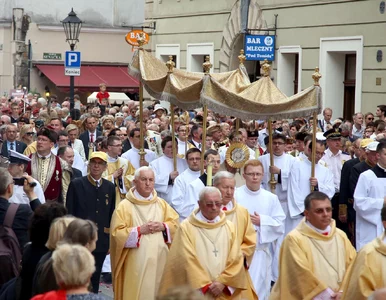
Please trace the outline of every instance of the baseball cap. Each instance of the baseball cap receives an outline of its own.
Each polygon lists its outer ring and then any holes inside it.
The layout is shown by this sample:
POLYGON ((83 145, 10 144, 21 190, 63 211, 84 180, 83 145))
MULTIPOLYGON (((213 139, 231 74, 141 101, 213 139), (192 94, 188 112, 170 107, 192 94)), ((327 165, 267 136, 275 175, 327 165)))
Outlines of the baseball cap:
POLYGON ((106 162, 107 164, 108 160, 108 157, 106 153, 101 151, 95 151, 97 152, 92 152, 92 153, 89 158, 89 160, 93 159, 98 158, 106 162))

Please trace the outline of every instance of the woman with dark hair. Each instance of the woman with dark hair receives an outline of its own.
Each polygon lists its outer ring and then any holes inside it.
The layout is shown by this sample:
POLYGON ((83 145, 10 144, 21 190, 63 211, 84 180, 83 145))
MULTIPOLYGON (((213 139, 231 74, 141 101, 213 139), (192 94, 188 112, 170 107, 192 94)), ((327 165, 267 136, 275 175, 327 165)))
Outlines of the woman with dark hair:
MULTIPOLYGON (((75 218, 68 226, 64 234, 63 238, 58 244, 58 246, 62 244, 78 244, 83 246, 87 248, 90 252, 94 251, 96 247, 97 235, 97 227, 93 221, 75 218)), ((52 261, 51 257, 46 257, 53 254, 50 252, 45 256, 43 257, 36 272, 36 275, 33 281, 34 282, 33 291, 33 295, 42 294, 54 290, 58 290, 59 288, 58 284, 52 276, 53 272, 52 265, 52 261)))

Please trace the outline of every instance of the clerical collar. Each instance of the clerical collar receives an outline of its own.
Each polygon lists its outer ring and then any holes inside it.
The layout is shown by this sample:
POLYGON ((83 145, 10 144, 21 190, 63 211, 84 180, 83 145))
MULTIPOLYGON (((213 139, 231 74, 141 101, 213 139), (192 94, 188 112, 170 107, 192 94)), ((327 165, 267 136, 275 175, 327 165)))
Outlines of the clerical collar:
POLYGON ((248 188, 247 185, 244 185, 245 190, 246 192, 251 194, 254 195, 258 195, 260 192, 262 188, 261 189, 261 185, 260 187, 257 191, 253 191, 248 188))
POLYGON ((113 163, 117 161, 119 157, 114 158, 109 156, 108 154, 108 162, 113 163))
POLYGON ((51 151, 48 155, 44 156, 43 156, 38 153, 37 152, 38 157, 42 159, 46 159, 50 158, 51 154, 51 151))
POLYGON ((152 194, 147 197, 142 197, 144 196, 140 195, 136 189, 134 189, 133 194, 136 199, 141 200, 152 200, 153 196, 152 194))
POLYGON ((213 220, 209 220, 203 216, 203 215, 200 210, 196 215, 196 218, 201 221, 207 223, 216 223, 220 221, 221 220, 220 216, 218 216, 214 219, 213 220))
POLYGON ((233 207, 233 203, 234 202, 230 201, 226 204, 228 205, 223 206, 222 209, 222 210, 226 210, 227 211, 232 210, 234 206, 233 207))
POLYGON ((385 172, 386 172, 386 168, 382 167, 378 162, 377 165, 377 166, 385 172))
POLYGON ((317 232, 321 234, 325 234, 327 232, 329 235, 331 231, 331 227, 329 224, 325 230, 321 230, 312 225, 307 219, 305 223, 311 228, 317 232))
POLYGON ((194 171, 189 168, 188 167, 189 172, 191 172, 193 174, 200 174, 201 171, 200 170, 198 171, 194 171))

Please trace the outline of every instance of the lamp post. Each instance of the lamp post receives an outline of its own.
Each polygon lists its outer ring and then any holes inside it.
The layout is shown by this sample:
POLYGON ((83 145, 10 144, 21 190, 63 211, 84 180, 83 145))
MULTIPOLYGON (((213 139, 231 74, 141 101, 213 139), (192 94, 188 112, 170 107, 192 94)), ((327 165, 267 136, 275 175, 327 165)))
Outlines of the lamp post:
MULTIPOLYGON (((76 14, 73 10, 73 7, 71 11, 66 18, 62 21, 61 22, 63 25, 66 36, 66 40, 69 44, 71 49, 71 51, 73 51, 77 42, 79 42, 79 36, 82 24, 82 21, 78 18, 76 14)), ((74 107, 74 76, 70 76, 70 112, 74 107)))

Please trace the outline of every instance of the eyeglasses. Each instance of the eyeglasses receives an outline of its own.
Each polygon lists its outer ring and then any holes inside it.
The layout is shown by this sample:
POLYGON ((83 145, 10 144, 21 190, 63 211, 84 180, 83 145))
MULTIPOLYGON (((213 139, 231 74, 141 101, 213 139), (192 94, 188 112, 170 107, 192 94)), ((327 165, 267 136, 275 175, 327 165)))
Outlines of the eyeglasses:
POLYGON ((247 176, 254 177, 258 177, 263 176, 263 173, 243 173, 247 176))
POLYGON ((366 119, 370 120, 374 120, 374 116, 373 118, 369 117, 366 119))
POLYGON ((205 203, 205 206, 209 208, 216 207, 220 207, 222 206, 222 202, 217 202, 213 203, 205 203))
POLYGON ((284 142, 273 142, 272 144, 275 146, 281 146, 285 144, 284 142))
POLYGON ((119 144, 115 145, 111 145, 109 146, 116 147, 122 147, 122 144, 119 144))
POLYGON ((26 135, 34 135, 34 132, 27 132, 26 135))

